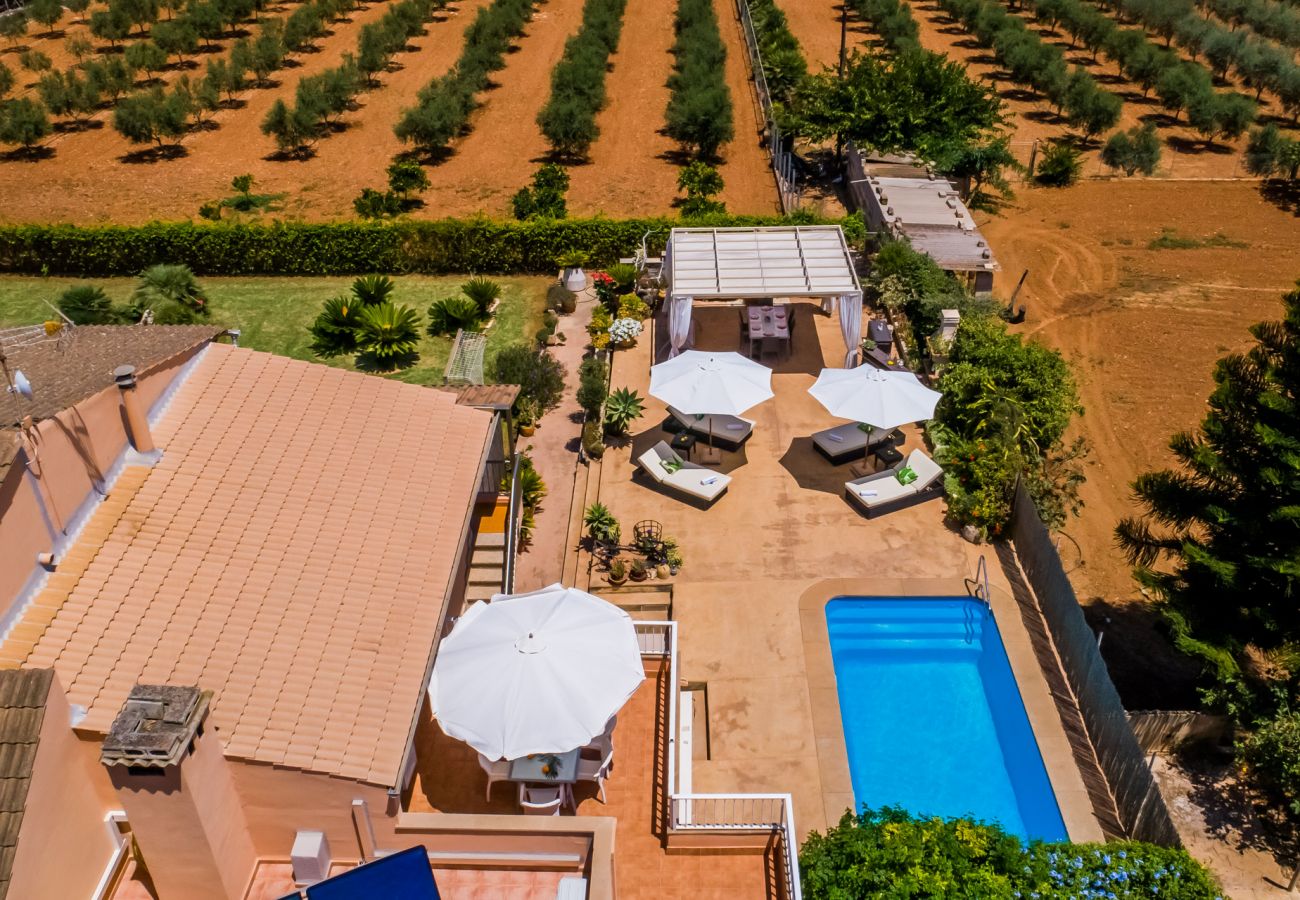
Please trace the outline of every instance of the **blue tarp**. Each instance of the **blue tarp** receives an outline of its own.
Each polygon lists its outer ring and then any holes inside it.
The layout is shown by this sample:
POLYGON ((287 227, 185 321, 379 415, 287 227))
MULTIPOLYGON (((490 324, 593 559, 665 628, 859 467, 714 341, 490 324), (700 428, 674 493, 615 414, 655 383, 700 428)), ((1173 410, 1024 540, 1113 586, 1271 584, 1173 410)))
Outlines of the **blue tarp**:
POLYGON ((440 896, 427 855, 427 850, 421 845, 377 859, 305 889, 308 900, 440 900, 440 896))

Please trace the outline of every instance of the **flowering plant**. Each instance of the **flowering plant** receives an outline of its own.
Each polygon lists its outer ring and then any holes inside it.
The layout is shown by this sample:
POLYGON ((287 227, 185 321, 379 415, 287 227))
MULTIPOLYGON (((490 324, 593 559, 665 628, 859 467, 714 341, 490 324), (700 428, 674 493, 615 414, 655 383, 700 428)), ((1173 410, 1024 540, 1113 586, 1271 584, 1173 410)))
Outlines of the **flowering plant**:
POLYGON ((622 344, 634 341, 642 333, 642 324, 634 318, 620 318, 614 320, 608 328, 611 343, 622 344))

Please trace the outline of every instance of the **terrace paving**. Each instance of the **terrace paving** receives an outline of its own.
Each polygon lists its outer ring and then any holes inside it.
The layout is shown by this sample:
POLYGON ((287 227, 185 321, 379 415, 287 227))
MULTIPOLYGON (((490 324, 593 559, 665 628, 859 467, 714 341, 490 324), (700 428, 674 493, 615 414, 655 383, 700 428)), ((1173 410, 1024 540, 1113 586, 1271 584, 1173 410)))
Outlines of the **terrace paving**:
MULTIPOLYGON (((929 502, 873 520, 862 517, 842 495, 849 466, 833 466, 816 452, 808 435, 836 423, 807 392, 822 366, 842 366, 843 350, 837 319, 820 315, 813 303, 800 304, 793 355, 774 364, 774 398, 745 413, 758 424, 741 451, 725 454, 721 469, 734 478, 728 491, 708 510, 665 494, 635 472, 634 458, 661 438, 665 407, 651 398, 628 447, 612 449, 604 456, 598 486, 588 491, 586 503, 599 499, 619 518, 626 535, 638 520, 655 519, 680 543, 685 563, 674 583, 674 618, 678 619, 682 680, 707 682, 708 758, 695 760, 693 790, 699 792, 792 792, 800 837, 833 823, 853 802, 821 606, 834 594, 896 595, 965 593, 963 579, 973 576, 981 552, 988 552, 995 612, 1068 827, 1076 839, 1100 839, 1099 828, 1055 706, 994 553, 966 543, 943 522, 944 502, 929 502)), ((697 349, 731 350, 739 346, 739 317, 736 308, 696 306, 697 349)), ((629 387, 647 397, 653 338, 648 330, 636 348, 615 354, 613 387, 629 387)), ((604 580, 584 564, 578 570, 598 590, 604 580)), ((922 445, 918 430, 909 428, 905 451, 922 445)))

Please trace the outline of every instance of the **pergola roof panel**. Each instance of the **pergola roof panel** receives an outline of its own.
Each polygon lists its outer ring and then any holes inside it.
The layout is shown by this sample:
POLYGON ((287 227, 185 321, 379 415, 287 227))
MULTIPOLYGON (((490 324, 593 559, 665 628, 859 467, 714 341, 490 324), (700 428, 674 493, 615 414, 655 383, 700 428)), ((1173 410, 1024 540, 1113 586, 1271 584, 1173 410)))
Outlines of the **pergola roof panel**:
POLYGON ((732 299, 786 296, 824 297, 855 293, 861 290, 847 244, 840 226, 780 226, 753 228, 676 228, 671 233, 665 262, 671 294, 702 299, 732 299))

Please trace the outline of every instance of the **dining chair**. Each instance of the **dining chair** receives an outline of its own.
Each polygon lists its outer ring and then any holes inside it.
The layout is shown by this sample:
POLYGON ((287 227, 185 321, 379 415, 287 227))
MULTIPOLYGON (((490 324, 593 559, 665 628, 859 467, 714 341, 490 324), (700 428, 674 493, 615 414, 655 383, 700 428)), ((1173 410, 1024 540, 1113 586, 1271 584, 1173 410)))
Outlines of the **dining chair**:
POLYGON ((746 309, 742 307, 738 311, 740 322, 740 333, 742 341, 749 339, 749 322, 748 313, 746 309))
POLYGON ((611 748, 606 756, 600 760, 579 758, 576 773, 576 779, 583 781, 594 781, 598 785, 600 801, 603 805, 606 801, 604 784, 612 768, 613 756, 611 743, 611 748))
POLYGON ((519 804, 526 815, 559 815, 568 793, 568 785, 559 785, 551 787, 544 787, 525 784, 519 784, 519 804))
POLYGON ((489 761, 481 752, 478 756, 478 763, 488 777, 485 795, 485 800, 489 802, 493 784, 500 781, 509 781, 510 760, 489 761))

